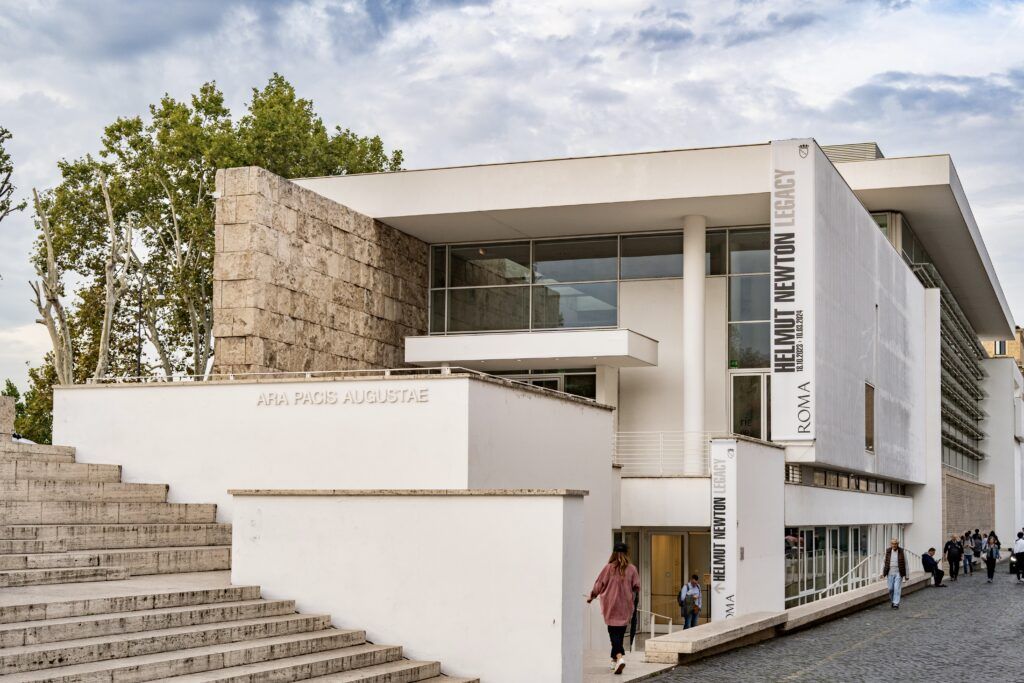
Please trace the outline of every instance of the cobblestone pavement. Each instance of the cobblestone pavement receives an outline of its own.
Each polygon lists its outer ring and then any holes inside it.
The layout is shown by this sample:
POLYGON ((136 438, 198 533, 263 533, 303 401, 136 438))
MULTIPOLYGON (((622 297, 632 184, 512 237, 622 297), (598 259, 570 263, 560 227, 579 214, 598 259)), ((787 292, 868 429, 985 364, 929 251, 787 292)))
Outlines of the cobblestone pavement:
POLYGON ((951 584, 947 576, 944 589, 925 588, 905 597, 899 610, 892 610, 886 603, 793 635, 778 638, 684 666, 650 680, 657 683, 704 682, 874 682, 943 681, 972 680, 974 676, 1010 683, 1024 682, 1024 583, 1018 584, 1005 563, 999 563, 993 584, 987 584, 984 569, 951 584), (969 654, 971 667, 964 667, 964 654, 969 654))

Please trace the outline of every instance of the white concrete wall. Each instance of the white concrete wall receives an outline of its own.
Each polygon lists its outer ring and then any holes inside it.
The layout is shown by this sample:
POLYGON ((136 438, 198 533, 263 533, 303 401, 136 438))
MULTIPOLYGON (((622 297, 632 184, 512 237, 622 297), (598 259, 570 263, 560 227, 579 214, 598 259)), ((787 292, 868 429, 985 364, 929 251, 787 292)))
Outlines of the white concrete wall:
POLYGON ((1022 459, 1022 444, 1017 438, 1017 416, 1024 390, 1024 379, 1013 358, 1002 357, 983 360, 982 364, 987 374, 983 386, 987 394, 981 406, 988 415, 984 427, 988 437, 981 443, 987 457, 979 463, 979 481, 995 485, 995 520, 996 530, 1000 537, 1013 539, 1024 524, 1022 517, 1022 459))
MULTIPOLYGON (((620 371, 618 431, 682 431, 683 351, 682 347, 683 307, 683 279, 656 279, 621 282, 619 288, 619 327, 627 328, 658 340, 658 366, 647 368, 624 368, 620 371)), ((708 277, 705 287, 705 432, 723 432, 729 429, 728 352, 727 324, 728 314, 728 282, 726 277, 708 277)))
POLYGON ((911 523, 914 518, 913 501, 912 497, 867 493, 797 485, 785 485, 785 526, 854 525, 911 523))
POLYGON ((854 471, 874 473, 907 481, 923 482, 925 477, 926 416, 925 361, 925 310, 924 289, 819 147, 811 146, 815 156, 815 289, 816 399, 817 403, 815 461, 854 471), (875 454, 865 452, 864 405, 865 381, 875 386, 875 454))
POLYGON ((621 479, 621 527, 692 527, 707 528, 710 524, 710 479, 706 477, 691 477, 637 478, 629 477, 621 479))
POLYGON ((924 465, 923 485, 914 485, 907 488, 913 499, 913 522, 905 530, 905 545, 910 548, 927 548, 937 544, 944 538, 943 519, 943 490, 941 428, 941 352, 940 333, 941 329, 940 290, 928 288, 925 292, 925 316, 924 325, 925 369, 923 376, 925 391, 925 444, 922 454, 924 465))
POLYGON ((784 549, 785 521, 784 453, 782 449, 743 440, 736 440, 738 519, 737 536, 740 554, 737 570, 737 614, 765 611, 782 611, 785 606, 785 580, 784 549))
POLYGON ((354 497, 238 497, 235 504, 232 581, 238 584, 260 584, 267 598, 295 598, 299 611, 330 614, 335 627, 365 629, 370 642, 403 645, 406 658, 440 660, 445 674, 476 677, 492 683, 519 683, 527 680, 576 682, 582 680, 582 604, 586 588, 581 581, 583 507, 580 497, 406 496, 354 497))

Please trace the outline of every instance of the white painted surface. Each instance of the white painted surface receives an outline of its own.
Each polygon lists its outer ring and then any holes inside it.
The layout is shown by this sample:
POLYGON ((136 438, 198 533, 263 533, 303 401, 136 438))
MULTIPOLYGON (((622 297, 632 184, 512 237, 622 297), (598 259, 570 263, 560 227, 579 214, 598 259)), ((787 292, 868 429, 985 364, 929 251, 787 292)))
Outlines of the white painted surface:
POLYGON ((486 371, 494 370, 545 369, 602 365, 626 367, 658 365, 658 341, 627 329, 609 330, 569 330, 546 332, 516 332, 512 333, 406 337, 405 361, 409 364, 437 367, 443 363, 486 371))
POLYGON ((582 605, 586 587, 581 577, 583 501, 572 497, 486 497, 482 496, 364 497, 238 497, 235 504, 232 583, 262 585, 264 598, 295 598, 299 611, 330 614, 336 627, 365 629, 370 642, 403 645, 406 658, 440 660, 445 674, 477 677, 493 683, 520 683, 527 680, 576 682, 582 680, 582 605))
POLYGON ((900 524, 911 524, 914 520, 914 500, 909 496, 884 495, 800 485, 785 485, 785 526, 900 524))
MULTIPOLYGON (((659 358, 657 368, 622 368, 619 373, 618 431, 683 431, 683 393, 684 377, 683 322, 684 315, 683 298, 684 279, 657 279, 620 282, 619 324, 659 340, 659 358)), ((705 361, 702 369, 705 380, 705 432, 725 432, 728 428, 729 415, 727 318, 728 312, 728 280, 724 277, 705 277, 705 361)))
POLYGON ((842 469, 871 473, 912 482, 925 481, 923 454, 926 444, 926 386, 920 379, 926 374, 924 289, 841 177, 817 146, 811 145, 815 161, 815 342, 823 351, 817 355, 815 365, 817 403, 815 461, 842 469), (864 394, 866 381, 875 387, 875 454, 865 452, 864 394))
POLYGON ((706 529, 710 524, 710 479, 706 477, 626 478, 621 479, 621 527, 696 527, 706 529))
POLYGON ((908 548, 925 548, 936 546, 945 538, 943 516, 941 417, 941 298, 939 289, 928 289, 924 291, 925 307, 924 324, 922 337, 925 351, 925 370, 922 377, 925 391, 925 446, 920 456, 924 466, 923 486, 910 486, 907 491, 913 496, 913 522, 905 530, 905 542, 908 548))
POLYGON ((706 217, 692 215, 683 217, 684 263, 683 300, 683 337, 682 341, 683 363, 683 413, 684 448, 687 453, 699 452, 704 448, 705 416, 705 305, 706 301, 705 272, 706 217))
POLYGON ((784 450, 775 447, 743 440, 737 440, 737 488, 739 524, 737 530, 737 541, 741 552, 737 567, 737 606, 739 615, 762 611, 780 611, 784 609, 785 589, 784 543, 779 541, 785 534, 784 511, 784 450))
POLYGON ((979 481, 994 485, 996 532, 1003 538, 1015 539, 1017 533, 1024 525, 1024 500, 1022 461, 1024 446, 1015 435, 1017 418, 1022 402, 1024 390, 1024 379, 1013 358, 1001 357, 983 360, 982 364, 987 374, 983 386, 987 395, 981 406, 988 416, 984 426, 988 436, 982 443, 986 456, 979 464, 979 481))

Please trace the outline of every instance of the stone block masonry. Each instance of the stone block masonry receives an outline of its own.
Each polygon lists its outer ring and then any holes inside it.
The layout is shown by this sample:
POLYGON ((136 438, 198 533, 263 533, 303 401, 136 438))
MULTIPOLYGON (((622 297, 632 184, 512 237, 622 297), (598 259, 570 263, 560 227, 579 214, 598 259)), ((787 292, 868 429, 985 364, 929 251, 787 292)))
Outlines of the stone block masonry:
POLYGON ((404 366, 404 337, 427 332, 428 246, 421 241, 258 167, 224 169, 217 172, 213 301, 214 312, 215 374, 387 368, 404 366))
POLYGON ((994 487, 964 477, 947 468, 943 468, 943 524, 946 540, 951 533, 962 534, 965 530, 979 528, 984 535, 995 528, 995 504, 994 487))

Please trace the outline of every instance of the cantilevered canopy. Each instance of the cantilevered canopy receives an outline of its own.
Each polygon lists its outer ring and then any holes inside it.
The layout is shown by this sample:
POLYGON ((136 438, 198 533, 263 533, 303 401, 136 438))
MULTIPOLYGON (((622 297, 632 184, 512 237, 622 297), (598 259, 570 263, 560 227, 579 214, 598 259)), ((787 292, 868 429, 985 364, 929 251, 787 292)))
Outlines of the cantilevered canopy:
MULTIPOLYGON (((629 154, 303 179, 295 182, 429 243, 499 240, 658 230, 680 228, 683 215, 705 215, 709 227, 763 225, 769 222, 770 180, 770 144, 629 154)), ((869 211, 892 210, 904 213, 979 335, 986 338, 1012 338, 1013 321, 969 204, 948 155, 838 163, 837 168, 869 211)))

